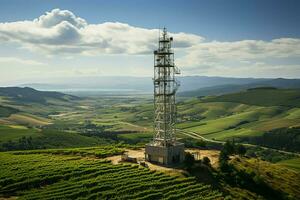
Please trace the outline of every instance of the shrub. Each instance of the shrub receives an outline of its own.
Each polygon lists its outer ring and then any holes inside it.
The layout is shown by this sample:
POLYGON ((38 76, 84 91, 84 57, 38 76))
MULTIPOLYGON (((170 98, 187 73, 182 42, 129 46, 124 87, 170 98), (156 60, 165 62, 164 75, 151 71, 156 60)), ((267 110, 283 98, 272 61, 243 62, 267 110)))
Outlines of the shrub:
POLYGON ((211 164, 211 162, 209 158, 208 157, 204 157, 202 160, 202 163, 205 165, 210 166, 211 164))
POLYGON ((185 161, 184 162, 187 168, 189 169, 193 166, 195 162, 195 158, 194 157, 191 153, 187 152, 185 154, 185 161))

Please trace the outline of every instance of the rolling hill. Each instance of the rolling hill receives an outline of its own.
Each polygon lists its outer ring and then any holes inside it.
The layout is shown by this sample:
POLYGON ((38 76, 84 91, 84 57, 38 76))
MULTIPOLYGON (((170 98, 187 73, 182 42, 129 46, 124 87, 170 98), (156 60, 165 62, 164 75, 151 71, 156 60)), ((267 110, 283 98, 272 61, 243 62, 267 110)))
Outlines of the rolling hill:
POLYGON ((208 97, 197 99, 192 99, 179 103, 178 108, 178 112, 179 122, 178 127, 206 137, 207 138, 219 140, 226 140, 230 138, 250 137, 259 136, 274 129, 285 128, 299 127, 300 123, 300 89, 285 89, 263 88, 255 88, 242 92, 208 97))
POLYGON ((243 84, 245 83, 231 84, 224 84, 206 87, 200 86, 199 84, 199 88, 195 90, 183 91, 178 93, 180 94, 177 95, 184 97, 198 97, 202 96, 221 95, 231 93, 237 93, 235 92, 245 91, 248 89, 260 87, 274 87, 282 89, 293 89, 300 88, 300 80, 298 79, 286 79, 278 78, 280 79, 262 80, 264 81, 259 80, 254 82, 243 84))
POLYGON ((18 110, 10 107, 2 106, 0 104, 0 117, 9 117, 10 115, 18 112, 18 110))
POLYGON ((73 100, 78 99, 78 97, 57 92, 51 92, 47 91, 47 92, 35 90, 35 89, 27 87, 22 88, 20 87, 0 87, 0 96, 4 96, 18 102, 22 102, 37 103, 46 104, 49 99, 57 99, 62 101, 73 100))
MULTIPOLYGON (((100 142, 99 137, 105 142, 101 137, 121 141, 131 142, 148 141, 151 136, 153 113, 153 107, 152 100, 147 98, 127 97, 118 98, 114 97, 89 98, 85 98, 69 100, 60 100, 60 95, 57 99, 51 98, 52 103, 46 106, 42 103, 36 103, 25 102, 21 103, 14 99, 7 102, 3 102, 1 106, 7 108, 19 109, 17 113, 11 113, 7 116, 0 118, 0 124, 7 133, 21 137, 26 136, 32 136, 35 141, 35 136, 42 136, 45 128, 52 130, 46 134, 55 137, 63 136, 63 134, 71 136, 75 138, 83 136, 82 141, 90 141, 90 144, 96 144, 100 142), (86 134, 87 120, 95 127, 92 133, 86 134), (27 128, 22 130, 19 126, 27 128), (62 134, 54 134, 55 131, 62 134), (98 138, 93 137, 98 134, 98 138)), ((277 129, 299 127, 300 122, 299 89, 278 89, 267 87, 262 88, 253 88, 242 92, 202 98, 190 98, 184 101, 178 102, 178 112, 177 116, 178 120, 177 128, 183 129, 197 135, 203 136, 209 139, 221 140, 225 140, 233 138, 249 140, 244 138, 253 137, 261 137, 266 133, 277 129)), ((55 148, 55 140, 51 139, 51 146, 55 148)), ((188 137, 179 133, 178 137, 188 137)), ((74 147, 78 144, 77 140, 74 140, 74 147)), ((83 142, 82 145, 88 145, 88 142, 83 142)), ((11 138, 17 141, 17 136, 11 138)), ((68 140, 67 146, 72 146, 68 140)))
POLYGON ((91 146, 105 143, 105 141, 98 138, 88 137, 75 132, 69 132, 65 130, 53 130, 46 127, 53 124, 54 122, 50 115, 59 111, 63 112, 67 110, 74 110, 78 104, 75 102, 81 100, 78 97, 57 92, 39 91, 31 88, 7 87, 5 88, 0 88, 0 96, 1 100, 0 111, 0 150, 26 149, 39 148, 68 147, 91 146))
MULTIPOLYGON (((263 192, 258 193, 254 190, 237 185, 227 185, 218 179, 220 175, 218 171, 200 171, 215 180, 215 186, 211 189, 210 183, 190 177, 188 173, 184 174, 185 178, 174 177, 161 173, 129 165, 115 165, 99 158, 121 154, 125 149, 115 148, 112 144, 142 144, 149 141, 152 136, 153 103, 151 99, 137 96, 133 97, 120 97, 78 98, 68 95, 44 92, 40 93, 44 100, 32 102, 30 98, 19 100, 17 94, 8 93, 0 97, 2 114, 0 118, 0 150, 10 152, 0 152, 1 162, 0 167, 5 173, 1 174, 0 189, 0 197, 17 196, 21 199, 49 199, 54 198, 69 199, 74 197, 91 198, 113 198, 176 199, 180 198, 201 199, 223 199, 228 195, 235 199, 241 198, 248 199, 258 199, 263 192), (158 180, 142 186, 141 181, 158 180), (130 193, 126 194, 114 188, 122 188, 130 193), (136 173, 143 176, 140 180, 135 179, 136 173), (14 176, 14 171, 20 175, 14 176), (77 149, 65 149, 69 147, 77 149)), ((281 128, 294 131, 274 132, 280 138, 284 137, 281 141, 286 141, 285 134, 297 138, 300 122, 299 89, 278 89, 266 87, 249 89, 245 91, 231 94, 198 98, 186 98, 178 103, 178 123, 177 127, 191 133, 195 136, 199 135, 214 140, 221 140, 263 137, 265 133, 271 133, 271 139, 274 130, 281 128)), ((239 175, 245 175, 245 181, 249 175, 255 180, 263 180, 271 191, 277 191, 281 194, 288 195, 293 199, 298 194, 297 190, 298 184, 293 182, 294 178, 298 178, 299 160, 296 156, 284 156, 280 154, 280 158, 272 164, 265 161, 243 158, 235 159, 231 162, 236 168, 239 175), (285 181, 284 188, 277 187, 281 179, 285 181)), ((189 136, 178 134, 179 139, 191 138, 189 136)), ((289 145, 299 145, 297 140, 289 145)), ((281 145, 276 143, 278 149, 282 149, 281 145)))
POLYGON ((300 107, 300 89, 281 89, 266 87, 262 87, 260 88, 255 88, 249 89, 246 91, 236 93, 232 94, 227 94, 215 97, 208 98, 203 100, 203 102, 232 102, 245 104, 249 105, 266 106, 277 106, 296 107, 300 107))

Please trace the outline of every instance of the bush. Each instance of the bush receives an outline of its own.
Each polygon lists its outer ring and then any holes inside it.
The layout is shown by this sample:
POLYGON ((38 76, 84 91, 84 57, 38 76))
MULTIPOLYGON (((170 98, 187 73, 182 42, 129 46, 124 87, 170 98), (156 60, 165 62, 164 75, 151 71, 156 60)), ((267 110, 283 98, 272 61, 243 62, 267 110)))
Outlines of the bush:
POLYGON ((189 169, 193 166, 195 162, 195 158, 194 157, 191 153, 187 152, 185 154, 185 161, 184 162, 187 168, 189 169))
POLYGON ((202 163, 205 165, 210 166, 211 165, 210 161, 211 162, 209 158, 208 157, 204 157, 202 160, 202 163))
POLYGON ((246 151, 247 151, 245 147, 243 146, 245 145, 239 144, 236 146, 236 150, 235 150, 237 154, 241 156, 245 155, 246 151))

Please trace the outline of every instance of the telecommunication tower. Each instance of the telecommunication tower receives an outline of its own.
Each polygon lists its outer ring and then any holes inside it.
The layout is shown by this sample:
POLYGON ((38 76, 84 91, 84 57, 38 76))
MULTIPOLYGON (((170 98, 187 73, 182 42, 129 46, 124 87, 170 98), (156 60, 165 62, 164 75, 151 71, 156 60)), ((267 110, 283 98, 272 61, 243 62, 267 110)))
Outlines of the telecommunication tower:
POLYGON ((154 76, 153 80, 154 84, 154 136, 152 141, 146 145, 145 154, 146 160, 168 165, 173 163, 180 162, 184 159, 184 145, 176 140, 175 132, 176 114, 176 108, 175 95, 179 85, 175 77, 176 74, 180 74, 179 69, 175 66, 174 59, 174 53, 171 48, 172 46, 173 38, 169 36, 165 27, 159 37, 159 42, 158 49, 154 51, 154 76))

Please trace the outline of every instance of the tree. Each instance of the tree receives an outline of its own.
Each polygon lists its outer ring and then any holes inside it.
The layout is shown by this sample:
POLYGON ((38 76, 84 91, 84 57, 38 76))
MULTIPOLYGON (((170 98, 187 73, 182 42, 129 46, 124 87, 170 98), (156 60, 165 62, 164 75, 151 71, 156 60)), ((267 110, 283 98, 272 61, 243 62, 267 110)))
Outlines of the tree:
POLYGON ((236 153, 240 155, 241 156, 245 155, 246 151, 247 151, 244 145, 240 144, 239 143, 236 147, 236 153))
POLYGON ((226 141, 226 143, 225 143, 223 148, 222 151, 226 153, 228 155, 234 154, 235 152, 235 142, 233 141, 226 141))
POLYGON ((187 152, 185 154, 185 162, 184 160, 186 167, 187 165, 188 170, 189 169, 193 166, 195 162, 195 158, 194 157, 191 153, 187 152))
POLYGON ((196 142, 196 146, 202 147, 206 147, 206 142, 203 140, 199 140, 196 142))
POLYGON ((207 157, 203 157, 202 162, 204 165, 210 166, 211 165, 210 161, 211 162, 209 158, 207 157))

